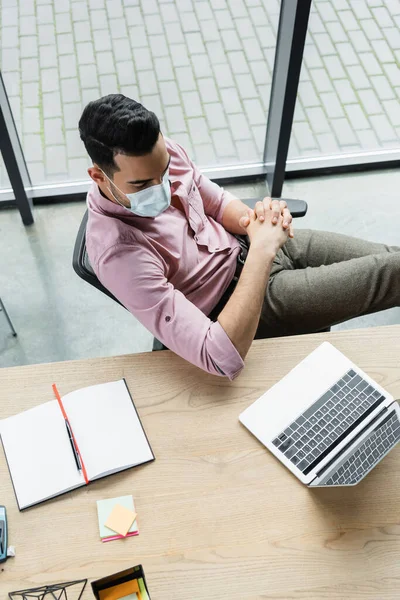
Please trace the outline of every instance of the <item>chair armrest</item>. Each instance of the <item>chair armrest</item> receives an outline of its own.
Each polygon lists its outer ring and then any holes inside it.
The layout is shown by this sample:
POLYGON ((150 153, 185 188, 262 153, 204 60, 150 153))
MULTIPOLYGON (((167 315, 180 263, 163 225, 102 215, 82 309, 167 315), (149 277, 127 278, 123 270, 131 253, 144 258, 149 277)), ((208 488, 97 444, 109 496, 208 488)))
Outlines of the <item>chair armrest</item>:
MULTIPOLYGON (((290 199, 282 198, 279 200, 285 200, 291 213, 294 218, 302 217, 306 215, 308 207, 307 203, 305 201, 296 199, 290 199)), ((262 198, 252 198, 248 199, 243 199, 242 201, 251 208, 255 208, 254 207, 257 201, 262 200, 262 198)))

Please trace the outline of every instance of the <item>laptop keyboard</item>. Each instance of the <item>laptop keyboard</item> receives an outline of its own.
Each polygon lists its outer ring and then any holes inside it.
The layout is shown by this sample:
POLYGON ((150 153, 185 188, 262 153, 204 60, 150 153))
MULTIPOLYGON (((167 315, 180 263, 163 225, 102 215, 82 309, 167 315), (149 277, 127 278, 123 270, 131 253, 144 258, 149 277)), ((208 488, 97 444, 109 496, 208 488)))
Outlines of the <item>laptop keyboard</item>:
POLYGON ((377 390, 353 370, 351 369, 342 377, 325 393, 273 440, 273 444, 301 471, 306 475, 336 446, 344 439, 349 432, 353 429, 385 399, 377 390))
POLYGON ((330 475, 328 480, 322 483, 326 485, 355 484, 361 480, 390 450, 394 446, 400 441, 400 423, 396 412, 387 417, 355 451, 337 470, 336 472, 330 475))

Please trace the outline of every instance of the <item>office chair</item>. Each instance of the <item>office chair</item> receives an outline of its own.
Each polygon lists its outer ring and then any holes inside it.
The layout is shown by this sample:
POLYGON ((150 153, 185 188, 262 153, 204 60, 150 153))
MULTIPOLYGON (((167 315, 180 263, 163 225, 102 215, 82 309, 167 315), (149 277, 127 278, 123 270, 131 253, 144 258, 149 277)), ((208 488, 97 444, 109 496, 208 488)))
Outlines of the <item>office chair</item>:
MULTIPOLYGON (((86 210, 80 225, 74 247, 72 265, 74 270, 79 277, 105 294, 122 306, 124 305, 106 288, 100 282, 94 272, 90 264, 86 249, 86 230, 88 218, 88 211, 86 210)), ((306 202, 301 200, 286 200, 289 210, 294 218, 302 217, 306 214, 308 207, 306 202)), ((154 337, 153 346, 153 351, 165 349, 165 346, 154 337)), ((259 198, 242 200, 242 201, 252 209, 259 198)))

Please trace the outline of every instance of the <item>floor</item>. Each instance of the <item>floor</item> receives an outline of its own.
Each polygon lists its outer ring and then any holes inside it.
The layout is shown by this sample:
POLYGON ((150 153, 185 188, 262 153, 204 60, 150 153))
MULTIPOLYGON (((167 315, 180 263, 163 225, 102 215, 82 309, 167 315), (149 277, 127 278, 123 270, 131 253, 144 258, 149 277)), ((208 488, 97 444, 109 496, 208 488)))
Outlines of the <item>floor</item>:
MULTIPOLYGON (((0 237, 2 244, 0 259, 0 294, 18 332, 18 338, 12 337, 4 316, 0 312, 0 367, 146 351, 151 349, 152 337, 127 311, 78 278, 71 268, 72 250, 76 233, 86 206, 82 202, 35 207, 35 224, 27 229, 23 226, 18 212, 14 209, 0 210, 0 237)), ((296 221, 296 226, 330 230, 393 244, 400 244, 400 206, 399 201, 400 173, 397 169, 379 172, 294 180, 285 183, 283 197, 306 199, 310 207, 306 217, 296 221)), ((347 322, 337 328, 362 327, 400 323, 400 307, 388 311, 347 322)), ((259 184, 251 186, 229 186, 230 190, 240 197, 264 196, 266 186, 259 184)))
MULTIPOLYGON (((88 161, 77 131, 78 120, 86 103, 105 94, 121 92, 141 102, 159 115, 163 131, 183 144, 199 166, 259 161, 263 151, 280 7, 278 0, 0 0, 0 64, 33 184, 85 179, 88 161)), ((310 18, 289 157, 316 157, 362 151, 371 152, 400 146, 400 0, 314 0, 310 18)), ((9 188, 9 183, 0 159, 0 188, 9 188)))

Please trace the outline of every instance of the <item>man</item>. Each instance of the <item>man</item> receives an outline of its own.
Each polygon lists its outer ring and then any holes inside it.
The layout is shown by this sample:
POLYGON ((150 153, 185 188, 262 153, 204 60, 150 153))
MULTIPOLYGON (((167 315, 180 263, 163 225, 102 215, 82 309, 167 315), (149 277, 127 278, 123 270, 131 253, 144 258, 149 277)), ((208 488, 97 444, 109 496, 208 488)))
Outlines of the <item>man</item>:
POLYGON ((89 216, 86 238, 89 257, 97 277, 146 328, 167 347, 194 364, 211 373, 235 378, 243 368, 245 357, 255 336, 266 337, 319 331, 353 317, 400 305, 400 248, 371 243, 332 233, 302 230, 293 235, 292 218, 285 203, 266 198, 251 211, 239 200, 201 174, 180 145, 162 135, 157 117, 138 103, 121 95, 110 95, 90 103, 85 109, 79 122, 80 136, 94 165, 87 170, 93 182, 87 197, 89 216))

